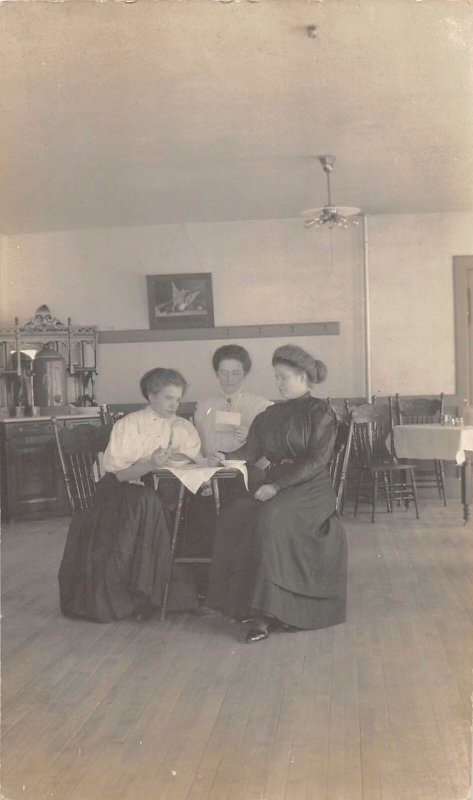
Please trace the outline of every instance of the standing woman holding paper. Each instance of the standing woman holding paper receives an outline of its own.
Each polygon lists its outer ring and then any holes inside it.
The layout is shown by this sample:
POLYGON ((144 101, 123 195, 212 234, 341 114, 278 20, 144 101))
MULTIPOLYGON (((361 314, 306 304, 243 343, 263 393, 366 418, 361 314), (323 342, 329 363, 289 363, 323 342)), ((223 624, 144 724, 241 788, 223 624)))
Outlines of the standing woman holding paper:
MULTIPOLYGON (((231 453, 245 444, 249 429, 255 417, 273 403, 268 399, 244 390, 244 383, 252 364, 250 356, 246 349, 236 344, 220 346, 213 354, 212 365, 219 383, 219 391, 214 395, 198 402, 193 420, 200 436, 203 456, 208 456, 218 451, 226 452, 231 460, 231 453)), ((189 540, 195 553, 204 556, 209 556, 212 550, 215 526, 215 508, 210 487, 206 487, 202 495, 191 499, 189 540)), ((242 479, 237 478, 231 481, 226 481, 222 489, 222 499, 224 503, 247 492, 242 479)), ((250 485, 257 480, 260 470, 256 467, 252 467, 249 473, 250 485)), ((202 577, 202 594, 206 594, 207 571, 202 577)))
POLYGON ((251 359, 246 349, 238 345, 230 344, 218 348, 213 355, 212 364, 220 386, 219 392, 215 395, 199 401, 195 413, 195 423, 201 439, 203 456, 207 456, 217 451, 231 452, 242 446, 246 441, 249 428, 255 417, 273 403, 269 399, 246 391, 243 387, 245 379, 251 368, 251 359))

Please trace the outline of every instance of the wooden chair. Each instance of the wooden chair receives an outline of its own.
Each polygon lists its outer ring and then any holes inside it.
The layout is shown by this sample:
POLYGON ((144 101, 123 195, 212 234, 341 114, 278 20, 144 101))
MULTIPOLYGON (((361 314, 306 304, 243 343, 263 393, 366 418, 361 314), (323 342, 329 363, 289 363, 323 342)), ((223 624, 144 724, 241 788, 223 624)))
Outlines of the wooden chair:
POLYGON ((347 423, 339 421, 337 427, 337 432, 332 457, 329 463, 329 470, 333 487, 336 494, 336 509, 341 515, 343 511, 344 494, 353 438, 353 422, 347 423))
POLYGON ((364 404, 352 411, 353 431, 353 448, 357 463, 358 474, 355 499, 354 515, 356 516, 362 490, 367 489, 367 499, 371 502, 372 508, 371 519, 374 523, 379 490, 384 496, 388 513, 392 513, 395 500, 407 509, 413 501, 417 519, 419 517, 414 465, 409 462, 399 463, 390 453, 386 447, 386 439, 390 442, 391 419, 385 405, 364 404))
MULTIPOLYGON (((444 403, 444 396, 442 392, 438 398, 417 397, 413 398, 402 398, 397 393, 395 398, 396 424, 404 425, 421 424, 439 424, 443 413, 444 403)), ((444 464, 440 459, 429 462, 431 466, 417 471, 417 484, 419 488, 436 488, 440 497, 443 501, 444 506, 446 506, 446 499, 444 469, 444 464)))
POLYGON ((55 438, 62 472, 72 513, 75 514, 90 508, 93 504, 96 488, 96 481, 103 477, 98 458, 98 454, 104 451, 108 443, 112 426, 108 423, 97 426, 85 423, 80 423, 71 428, 60 427, 57 418, 52 417, 51 423, 55 438))
POLYGON ((349 424, 350 419, 350 415, 347 411, 347 402, 345 399, 333 398, 327 397, 327 402, 331 409, 335 413, 338 423, 344 423, 349 424))
POLYGON ((367 404, 369 400, 363 399, 351 398, 347 398, 344 400, 345 410, 345 419, 350 422, 352 412, 361 406, 367 404))

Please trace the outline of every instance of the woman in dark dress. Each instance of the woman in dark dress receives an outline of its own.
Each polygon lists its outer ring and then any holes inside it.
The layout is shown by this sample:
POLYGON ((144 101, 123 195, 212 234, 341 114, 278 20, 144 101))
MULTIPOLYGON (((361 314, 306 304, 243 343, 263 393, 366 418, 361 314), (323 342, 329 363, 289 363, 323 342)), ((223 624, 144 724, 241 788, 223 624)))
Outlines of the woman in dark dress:
POLYGON ((253 496, 247 495, 224 508, 218 522, 207 605, 241 619, 247 617, 252 621, 246 642, 254 642, 267 638, 271 629, 278 627, 288 630, 323 628, 344 622, 346 617, 346 583, 347 553, 345 532, 335 509, 336 500, 327 466, 331 456, 336 434, 336 418, 326 402, 311 396, 309 387, 325 378, 325 366, 299 347, 287 344, 276 350, 272 359, 277 385, 284 402, 271 406, 257 416, 251 426, 246 445, 232 454, 232 458, 245 458, 250 464, 265 456, 270 462, 264 481, 253 496))
MULTIPOLYGON (((98 485, 93 508, 74 517, 71 523, 59 572, 60 605, 63 614, 100 622, 107 622, 132 615, 138 620, 149 618, 161 602, 170 567, 169 508, 174 500, 174 491, 162 497, 163 487, 157 493, 153 487, 143 485, 141 477, 166 464, 172 454, 173 460, 185 457, 194 459, 200 451, 200 440, 197 432, 190 422, 175 415, 187 384, 182 375, 174 370, 157 368, 146 373, 140 381, 141 392, 149 404, 144 409, 126 416, 113 426, 109 444, 103 456, 103 465, 106 475, 98 485)), ((193 598, 186 598, 186 586, 174 587, 174 595, 179 594, 178 608, 195 602, 193 598)))

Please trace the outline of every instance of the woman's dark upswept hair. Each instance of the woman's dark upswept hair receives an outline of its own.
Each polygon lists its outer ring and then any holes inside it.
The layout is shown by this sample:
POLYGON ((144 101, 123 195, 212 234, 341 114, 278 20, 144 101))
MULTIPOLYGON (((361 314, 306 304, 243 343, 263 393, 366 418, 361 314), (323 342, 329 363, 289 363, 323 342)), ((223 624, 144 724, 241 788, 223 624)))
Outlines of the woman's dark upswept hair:
POLYGON ((149 393, 155 394, 167 386, 172 385, 180 387, 184 393, 188 385, 187 382, 180 372, 170 369, 158 367, 147 371, 142 377, 140 381, 140 390, 145 399, 149 401, 149 393))
POLYGON ((217 373, 220 362, 225 359, 233 359, 239 361, 242 365, 245 375, 250 371, 252 364, 250 356, 246 349, 239 345, 234 344, 230 344, 219 347, 214 353, 212 359, 213 370, 217 373))
POLYGON ((284 364, 293 368, 301 372, 305 372, 309 383, 314 384, 322 382, 325 378, 328 370, 322 361, 315 359, 306 351, 302 348, 296 345, 287 344, 280 347, 275 350, 272 360, 272 365, 284 364))

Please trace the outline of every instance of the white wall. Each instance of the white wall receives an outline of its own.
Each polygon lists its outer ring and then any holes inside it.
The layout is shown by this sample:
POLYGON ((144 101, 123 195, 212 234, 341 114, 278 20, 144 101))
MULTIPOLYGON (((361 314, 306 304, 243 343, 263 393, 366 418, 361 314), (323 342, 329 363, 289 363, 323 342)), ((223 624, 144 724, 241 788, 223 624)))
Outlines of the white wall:
POLYGON ((8 316, 7 299, 7 295, 5 283, 6 281, 6 265, 5 261, 6 257, 6 245, 7 241, 4 235, 0 234, 0 320, 6 320, 8 316))
MULTIPOLYGON (((45 301, 58 318, 72 317, 73 324, 98 324, 101 329, 149 329, 145 275, 170 272, 212 272, 216 325, 340 321, 340 336, 318 336, 300 342, 328 364, 329 378, 321 389, 321 395, 359 394, 363 392, 362 309, 359 300, 362 291, 361 228, 333 232, 333 265, 331 259, 329 230, 305 230, 300 219, 79 231, 9 237, 7 245, 7 305, 10 323, 15 315, 23 319, 31 316, 37 306, 45 301)), ((138 379, 145 370, 160 364, 180 368, 192 385, 188 395, 191 400, 208 392, 214 381, 209 358, 220 341, 205 341, 102 345, 99 350, 98 398, 112 402, 134 402, 139 400, 138 379)), ((276 396, 269 357, 280 341, 254 339, 241 343, 249 348, 255 366, 247 386, 270 397, 276 396)))
MULTIPOLYGON (((328 363, 329 376, 318 392, 323 396, 363 396, 365 385, 363 335, 363 255, 361 227, 332 231, 333 263, 328 229, 305 230, 299 219, 76 231, 6 237, 4 249, 4 292, 1 324, 10 324, 15 316, 26 319, 45 301, 58 318, 72 317, 73 324, 97 324, 100 329, 149 329, 145 275, 169 272, 212 272, 216 325, 283 323, 339 320, 342 334, 295 340, 328 363)), ((452 285, 452 255, 473 253, 473 218, 467 214, 383 215, 369 219, 373 391, 381 393, 454 393, 454 339, 452 285)), ((220 341, 206 341, 102 345, 99 349, 98 397, 105 402, 139 402, 138 379, 145 370, 159 364, 180 368, 191 383, 189 400, 208 392, 214 380, 209 357, 220 341)), ((255 367, 247 382, 250 389, 275 397, 270 360, 271 352, 282 341, 254 339, 240 342, 250 350, 255 367)))
POLYGON ((455 365, 452 256, 473 253, 473 214, 450 214, 400 215, 385 215, 369 219, 371 310, 371 333, 373 393, 435 394, 441 391, 447 394, 455 394, 455 365))

